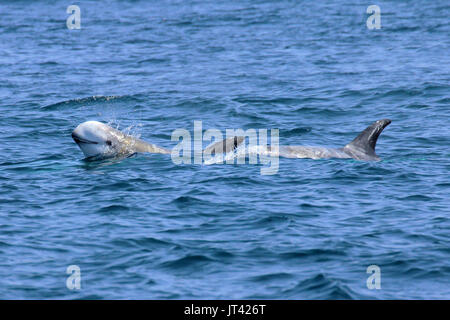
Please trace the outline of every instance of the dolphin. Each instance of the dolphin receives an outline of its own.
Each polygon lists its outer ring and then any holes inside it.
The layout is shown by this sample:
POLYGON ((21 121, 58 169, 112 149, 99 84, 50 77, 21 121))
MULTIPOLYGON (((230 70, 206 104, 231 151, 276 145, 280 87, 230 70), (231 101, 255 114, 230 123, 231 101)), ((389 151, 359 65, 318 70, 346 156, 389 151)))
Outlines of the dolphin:
MULTIPOLYGON (((353 141, 341 148, 332 148, 308 146, 280 146, 276 147, 268 146, 251 146, 243 152, 247 155, 251 153, 254 154, 267 155, 273 157, 300 158, 323 159, 332 158, 353 159, 367 161, 376 161, 381 160, 375 152, 375 148, 377 140, 382 131, 391 123, 391 119, 381 119, 373 123, 358 135, 353 141)), ((212 155, 219 153, 227 153, 236 149, 245 141, 245 137, 238 136, 229 138, 206 147, 205 151, 212 155)))
POLYGON ((126 157, 138 152, 143 152, 169 154, 171 151, 146 142, 137 138, 126 134, 103 123, 96 121, 86 121, 75 128, 72 133, 72 137, 86 157, 86 160, 97 160, 115 157, 126 157))
MULTIPOLYGON (((72 137, 85 155, 87 160, 96 160, 115 157, 125 157, 140 152, 170 154, 171 151, 128 135, 103 123, 96 121, 87 121, 77 126, 72 133, 72 137)), ((380 159, 375 152, 376 143, 381 132, 391 123, 391 119, 383 119, 374 122, 358 135, 353 141, 341 148, 333 148, 306 146, 280 146, 276 148, 269 146, 256 146, 256 153, 268 155, 273 157, 300 158, 322 159, 329 158, 337 158, 362 160, 367 161, 376 161, 380 159)), ((212 144, 203 151, 204 154, 208 154, 213 156, 218 153, 228 153, 237 149, 240 145, 245 144, 245 137, 239 136, 235 136, 212 144)))
MULTIPOLYGON (((279 146, 279 156, 290 158, 309 158, 313 159, 336 158, 342 158, 344 159, 349 158, 366 161, 376 161, 380 160, 379 156, 375 153, 375 149, 378 138, 382 131, 391 123, 391 119, 383 119, 376 121, 369 126, 363 131, 353 140, 342 148, 308 147, 310 146, 279 146)), ((271 153, 270 149, 267 153, 271 153)))

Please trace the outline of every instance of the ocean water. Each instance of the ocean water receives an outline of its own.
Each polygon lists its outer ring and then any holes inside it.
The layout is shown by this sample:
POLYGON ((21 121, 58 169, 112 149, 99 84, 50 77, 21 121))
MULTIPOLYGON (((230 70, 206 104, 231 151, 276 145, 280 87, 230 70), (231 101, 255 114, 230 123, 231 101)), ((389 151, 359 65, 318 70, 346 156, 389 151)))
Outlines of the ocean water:
POLYGON ((174 1, 75 1, 81 10, 81 29, 69 30, 66 25, 68 1, 0 1, 0 299, 450 299, 450 127, 450 4, 447 0, 381 1, 185 1, 174 1), (173 164, 170 155, 144 154, 121 160, 87 162, 71 137, 72 129, 85 120, 100 120, 161 146, 173 149, 172 132, 180 127, 192 132, 194 120, 202 121, 204 128, 279 129, 281 145, 344 146, 369 124, 384 117, 393 120, 379 138, 376 151, 383 160, 375 163, 340 159, 280 159, 278 174, 260 175, 261 165, 223 165, 173 164), (381 29, 368 30, 366 8, 373 3, 381 8, 381 29), (381 289, 367 288, 367 269, 371 264, 380 267, 381 289), (79 266, 81 289, 67 287, 67 267, 79 266))

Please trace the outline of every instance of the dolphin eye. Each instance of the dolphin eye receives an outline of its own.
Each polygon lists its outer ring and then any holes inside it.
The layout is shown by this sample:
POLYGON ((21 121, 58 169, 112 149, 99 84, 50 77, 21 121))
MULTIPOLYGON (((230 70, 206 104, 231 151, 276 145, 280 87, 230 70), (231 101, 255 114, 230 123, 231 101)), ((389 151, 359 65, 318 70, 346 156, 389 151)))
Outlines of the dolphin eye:
POLYGON ((112 142, 109 140, 107 140, 106 143, 109 147, 110 146, 112 145, 112 142))

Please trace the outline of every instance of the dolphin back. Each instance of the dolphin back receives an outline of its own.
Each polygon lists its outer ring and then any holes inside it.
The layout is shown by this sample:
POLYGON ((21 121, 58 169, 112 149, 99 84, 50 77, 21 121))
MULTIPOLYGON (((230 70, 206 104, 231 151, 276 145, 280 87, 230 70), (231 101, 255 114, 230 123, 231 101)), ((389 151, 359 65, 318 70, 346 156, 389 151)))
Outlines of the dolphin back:
POLYGON ((205 154, 209 154, 213 156, 216 154, 223 153, 227 153, 237 148, 245 139, 245 137, 239 136, 235 136, 230 138, 229 138, 212 144, 206 147, 203 152, 205 154))
POLYGON ((165 149, 158 146, 136 138, 132 138, 133 140, 133 147, 135 152, 159 153, 165 154, 169 154, 170 150, 165 149))

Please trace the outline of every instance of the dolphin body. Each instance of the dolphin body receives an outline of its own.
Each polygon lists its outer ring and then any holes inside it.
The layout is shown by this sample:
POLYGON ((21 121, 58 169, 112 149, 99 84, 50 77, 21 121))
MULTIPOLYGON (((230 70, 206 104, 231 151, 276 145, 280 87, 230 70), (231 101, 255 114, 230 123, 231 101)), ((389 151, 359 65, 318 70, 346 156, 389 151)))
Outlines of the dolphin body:
POLYGON ((391 123, 391 119, 383 119, 374 122, 363 131, 351 142, 342 148, 329 148, 319 147, 297 146, 279 146, 279 156, 290 158, 309 158, 313 159, 334 158, 352 158, 357 160, 372 161, 377 161, 381 159, 375 154, 376 143, 381 132, 391 123))
MULTIPOLYGON (((357 136, 354 140, 342 148, 331 148, 307 146, 280 146, 276 148, 269 146, 256 146, 256 148, 250 147, 245 151, 246 155, 253 153, 267 155, 273 157, 279 156, 289 158, 302 158, 321 159, 332 158, 353 159, 367 161, 376 161, 381 159, 375 154, 375 148, 377 140, 383 129, 392 122, 388 119, 383 119, 374 122, 357 136)), ((245 141, 245 137, 237 136, 213 144, 207 147, 203 152, 213 155, 220 153, 227 153, 235 149, 245 141)))
MULTIPOLYGON (((98 121, 88 121, 79 125, 72 133, 72 137, 78 145, 88 160, 96 160, 114 157, 125 157, 138 152, 169 154, 171 151, 146 142, 137 138, 125 134, 120 131, 98 121)), ((279 146, 277 149, 270 146, 257 146, 257 152, 274 157, 279 156, 289 158, 309 158, 313 159, 334 158, 353 159, 367 161, 375 161, 380 159, 375 152, 375 148, 377 140, 383 129, 392 122, 388 119, 383 119, 374 122, 357 136, 354 140, 342 148, 333 148, 302 146, 279 146)), ((228 153, 238 148, 241 144, 245 142, 245 137, 239 136, 235 136, 212 144, 203 151, 204 154, 214 155, 220 153, 228 153)))

